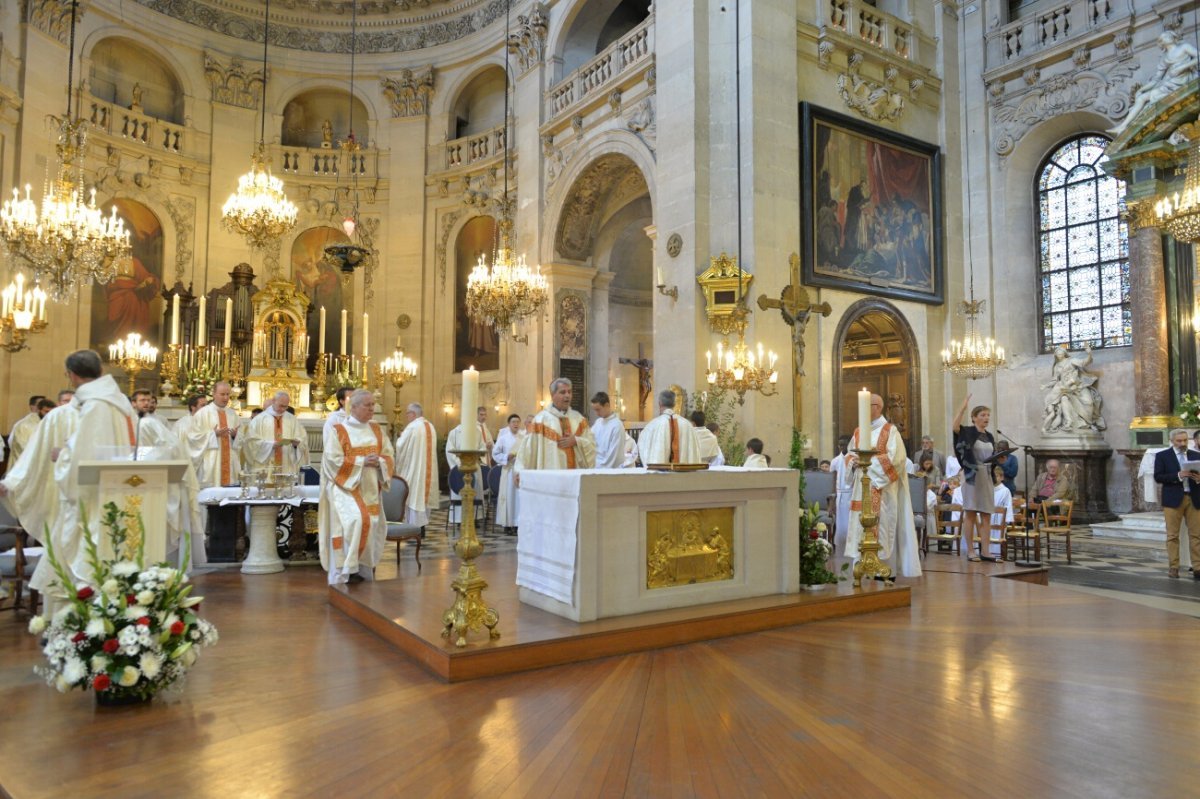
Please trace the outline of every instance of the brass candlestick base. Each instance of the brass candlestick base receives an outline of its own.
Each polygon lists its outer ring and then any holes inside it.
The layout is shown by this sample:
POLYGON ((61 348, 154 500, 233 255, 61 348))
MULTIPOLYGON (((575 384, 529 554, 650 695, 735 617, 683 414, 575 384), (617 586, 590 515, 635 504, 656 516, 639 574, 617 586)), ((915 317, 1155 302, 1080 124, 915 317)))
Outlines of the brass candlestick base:
POLYGON ((876 454, 873 449, 854 449, 858 458, 857 467, 862 473, 862 487, 860 519, 863 530, 862 540, 859 545, 859 558, 853 567, 853 587, 861 587, 863 577, 871 578, 878 576, 889 581, 895 581, 890 568, 877 557, 881 547, 878 541, 876 530, 879 520, 871 502, 871 488, 868 470, 872 457, 876 454))
POLYGON ((164 397, 179 396, 181 386, 177 386, 174 381, 179 377, 179 365, 180 345, 172 343, 164 354, 161 367, 161 377, 160 394, 164 397))
POLYGON ((458 575, 451 585, 457 595, 454 604, 443 613, 444 628, 442 636, 448 639, 453 629, 456 647, 465 647, 467 631, 477 631, 486 626, 491 640, 499 639, 500 633, 495 629, 500 619, 497 611, 486 604, 481 594, 488 584, 479 574, 474 561, 483 552, 484 546, 476 537, 474 503, 475 492, 474 481, 483 451, 454 450, 450 452, 460 457, 462 473, 467 479, 461 492, 462 526, 461 535, 454 548, 462 562, 458 575))
POLYGON ((328 379, 325 355, 322 351, 318 356, 316 362, 313 385, 311 406, 313 410, 321 411, 325 411, 325 402, 327 394, 326 389, 327 379, 328 379))

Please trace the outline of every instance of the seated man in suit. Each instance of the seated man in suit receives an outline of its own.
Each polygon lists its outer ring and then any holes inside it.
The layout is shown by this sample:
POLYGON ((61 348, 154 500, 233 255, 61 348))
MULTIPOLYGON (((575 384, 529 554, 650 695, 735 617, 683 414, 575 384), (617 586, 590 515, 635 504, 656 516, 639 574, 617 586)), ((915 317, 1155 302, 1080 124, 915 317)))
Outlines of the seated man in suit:
POLYGON ((1161 485, 1161 500, 1167 528, 1167 547, 1169 562, 1168 576, 1176 579, 1179 575, 1180 531, 1181 522, 1186 521, 1189 540, 1189 547, 1193 565, 1200 566, 1200 471, 1189 475, 1188 471, 1181 472, 1184 464, 1191 461, 1200 461, 1200 452, 1188 448, 1188 433, 1181 428, 1170 432, 1171 448, 1158 452, 1155 457, 1154 480, 1161 485))

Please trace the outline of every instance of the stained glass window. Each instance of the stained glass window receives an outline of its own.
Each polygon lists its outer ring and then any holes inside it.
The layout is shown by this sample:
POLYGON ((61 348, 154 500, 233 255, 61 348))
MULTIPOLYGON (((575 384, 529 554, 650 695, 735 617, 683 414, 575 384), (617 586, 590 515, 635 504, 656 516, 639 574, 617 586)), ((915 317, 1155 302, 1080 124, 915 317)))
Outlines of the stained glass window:
POLYGON ((1128 229, 1120 214, 1123 209, 1124 183, 1104 173, 1102 163, 1108 140, 1098 135, 1083 135, 1061 144, 1046 160, 1038 176, 1037 192, 1042 352, 1048 352, 1061 343, 1075 350, 1089 344, 1094 348, 1131 345, 1132 333, 1129 294, 1128 229))

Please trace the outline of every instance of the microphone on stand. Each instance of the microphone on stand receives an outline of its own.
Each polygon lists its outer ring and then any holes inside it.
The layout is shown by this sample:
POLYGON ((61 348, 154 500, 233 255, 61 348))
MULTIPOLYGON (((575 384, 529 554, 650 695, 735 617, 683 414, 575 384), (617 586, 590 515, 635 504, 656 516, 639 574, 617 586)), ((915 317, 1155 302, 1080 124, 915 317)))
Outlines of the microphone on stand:
POLYGON ((138 458, 138 451, 140 443, 140 425, 142 418, 146 415, 146 411, 140 409, 137 413, 138 420, 135 426, 135 446, 133 454, 133 459, 135 462, 138 458))

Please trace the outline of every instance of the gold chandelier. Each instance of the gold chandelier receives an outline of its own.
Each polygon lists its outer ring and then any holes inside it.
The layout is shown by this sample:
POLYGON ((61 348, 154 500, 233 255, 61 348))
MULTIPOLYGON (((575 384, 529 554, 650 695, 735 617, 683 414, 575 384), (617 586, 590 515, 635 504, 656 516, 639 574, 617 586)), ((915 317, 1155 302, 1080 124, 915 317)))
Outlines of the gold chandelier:
POLYGON ((222 209, 222 219, 226 229, 244 236, 252 250, 264 250, 295 226, 298 215, 298 208, 287 198, 282 180, 273 176, 265 147, 265 133, 267 74, 267 48, 269 40, 269 0, 267 0, 264 16, 263 81, 261 98, 262 114, 260 134, 252 160, 251 170, 239 178, 237 190, 229 196, 222 209))
POLYGON ((45 308, 47 295, 36 283, 32 289, 26 289, 24 285, 24 275, 18 272, 15 282, 11 282, 0 294, 0 347, 9 352, 16 352, 26 347, 27 336, 32 333, 39 333, 46 329, 47 324, 45 308))
POLYGON ((716 389, 731 390, 737 394, 739 406, 744 404, 747 391, 755 391, 769 397, 777 393, 778 371, 774 368, 778 357, 774 351, 764 351, 761 342, 751 348, 745 341, 748 312, 741 303, 734 313, 734 323, 738 337, 736 345, 726 348, 724 340, 718 343, 715 369, 711 351, 706 352, 706 378, 708 385, 716 389))
POLYGON ((977 317, 981 312, 985 301, 973 299, 962 301, 961 312, 966 318, 966 330, 962 341, 952 339, 947 348, 942 350, 942 360, 944 369, 957 376, 969 379, 978 379, 988 377, 1006 363, 1005 350, 991 338, 985 338, 978 332, 977 317))
POLYGON ((1162 197, 1153 205, 1158 227, 1166 230, 1178 241, 1188 243, 1200 240, 1200 119, 1198 121, 1184 125, 1179 128, 1190 140, 1183 191, 1162 197))
POLYGON ((516 336, 516 324, 540 311, 547 303, 549 294, 548 283, 538 268, 528 266, 524 255, 514 258, 510 243, 513 222, 506 212, 498 222, 499 244, 490 268, 485 256, 481 256, 469 276, 466 297, 466 308, 469 316, 494 327, 498 334, 516 336))
POLYGON ((71 300, 80 284, 107 283, 117 274, 119 262, 130 255, 129 235, 114 206, 110 216, 106 218, 96 204, 94 188, 85 198, 82 164, 86 141, 86 121, 72 117, 71 107, 76 13, 76 1, 72 0, 71 12, 66 115, 57 121, 59 128, 56 150, 58 164, 54 181, 47 186, 39 208, 32 199, 30 186, 26 184, 24 198, 14 186, 13 197, 0 207, 0 237, 8 254, 29 264, 36 281, 46 284, 51 300, 62 302, 71 300))

